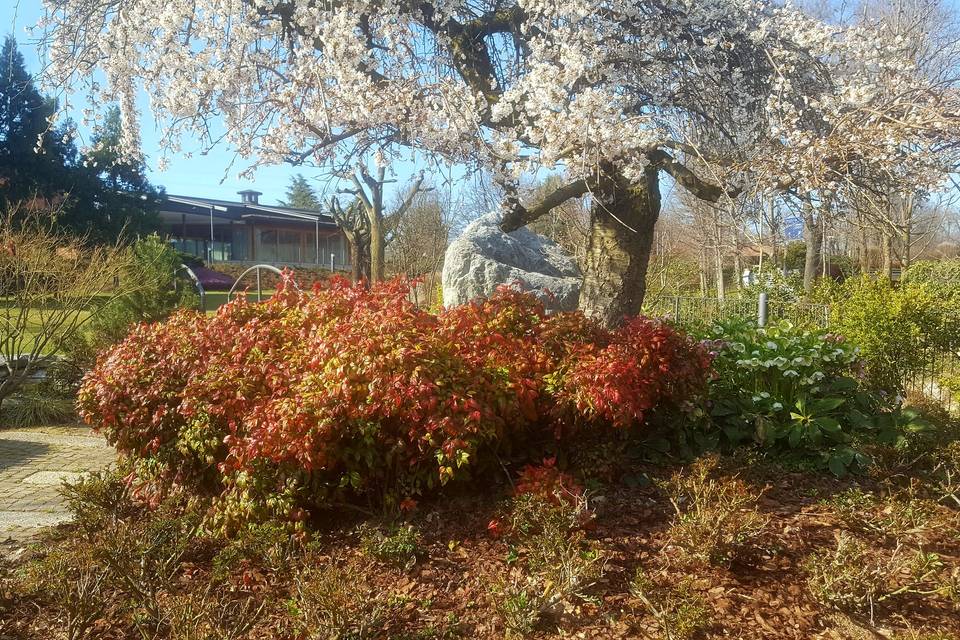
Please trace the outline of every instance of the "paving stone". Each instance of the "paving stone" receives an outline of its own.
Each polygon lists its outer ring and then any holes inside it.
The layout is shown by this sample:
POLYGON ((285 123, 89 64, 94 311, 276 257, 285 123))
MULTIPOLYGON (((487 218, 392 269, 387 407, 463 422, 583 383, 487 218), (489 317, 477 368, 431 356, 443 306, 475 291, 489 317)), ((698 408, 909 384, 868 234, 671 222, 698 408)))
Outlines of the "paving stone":
POLYGON ((69 514, 59 493, 59 487, 64 480, 74 481, 84 473, 101 469, 115 460, 115 451, 103 440, 84 427, 57 427, 59 428, 6 431, 0 430, 0 542, 4 542, 3 548, 28 540, 42 529, 69 520, 69 514))
POLYGON ((68 482, 76 482, 83 474, 76 471, 37 471, 36 473, 32 473, 26 477, 21 482, 28 484, 37 484, 43 486, 48 486, 59 487, 65 480, 68 482))

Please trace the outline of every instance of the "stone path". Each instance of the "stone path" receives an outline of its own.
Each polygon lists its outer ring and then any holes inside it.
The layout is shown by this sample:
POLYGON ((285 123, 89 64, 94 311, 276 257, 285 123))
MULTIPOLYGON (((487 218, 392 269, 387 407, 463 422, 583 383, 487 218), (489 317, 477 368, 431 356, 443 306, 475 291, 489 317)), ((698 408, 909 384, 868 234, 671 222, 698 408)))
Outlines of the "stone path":
POLYGON ((20 430, 0 430, 0 546, 26 541, 42 528, 66 521, 70 517, 57 490, 63 480, 75 480, 84 472, 97 470, 106 466, 114 460, 114 451, 103 439, 84 427, 52 427, 20 430))

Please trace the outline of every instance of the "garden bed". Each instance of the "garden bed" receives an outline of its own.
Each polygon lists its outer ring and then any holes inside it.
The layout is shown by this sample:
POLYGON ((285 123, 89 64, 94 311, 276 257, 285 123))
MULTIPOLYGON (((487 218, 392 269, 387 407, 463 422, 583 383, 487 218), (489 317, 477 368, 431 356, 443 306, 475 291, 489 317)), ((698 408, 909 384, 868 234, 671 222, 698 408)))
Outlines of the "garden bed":
MULTIPOLYGON (((735 493, 760 497, 754 507, 743 507, 743 515, 756 511, 766 522, 759 533, 737 547, 735 558, 712 563, 685 549, 671 497, 689 514, 688 506, 657 479, 666 479, 677 469, 645 466, 632 469, 629 484, 598 485, 588 494, 590 517, 571 529, 563 544, 545 534, 524 535, 516 521, 511 527, 508 483, 486 497, 450 496, 440 502, 424 504, 391 524, 353 511, 326 513, 311 540, 296 541, 271 528, 254 529, 230 543, 199 534, 186 544, 174 566, 152 576, 160 619, 155 638, 264 638, 454 638, 553 637, 611 638, 668 637, 806 638, 833 637, 951 638, 960 632, 960 621, 949 583, 956 580, 960 559, 957 512, 918 497, 883 498, 884 488, 870 480, 851 481, 759 464, 735 481, 731 468, 750 468, 741 460, 726 460, 712 477, 735 493), (934 582, 890 596, 876 595, 872 609, 857 600, 862 583, 852 580, 833 585, 839 606, 826 602, 812 578, 811 557, 833 557, 839 539, 847 534, 863 543, 867 556, 889 558, 899 546, 936 554, 943 591, 924 594, 934 582), (541 588, 556 589, 537 580, 534 559, 545 554, 553 563, 565 556, 582 577, 549 607, 537 599, 541 588), (902 512, 914 515, 908 525, 889 514, 902 512), (853 500, 858 507, 853 515, 842 507, 853 500), (564 543, 578 551, 564 556, 564 543)), ((159 517, 169 526, 182 512, 151 516, 134 508, 113 525, 81 515, 80 525, 60 527, 15 567, 6 567, 0 637, 49 638, 64 625, 72 601, 37 586, 37 580, 77 580, 86 575, 80 556, 109 568, 111 553, 124 548, 138 567, 137 550, 146 557, 162 557, 146 535, 126 543, 116 541, 159 517), (118 527, 110 542, 90 535, 92 527, 118 527), (73 569, 49 560, 65 549, 74 554, 73 569)), ((144 617, 145 603, 132 601, 130 587, 107 576, 101 587, 104 607, 94 615, 90 638, 139 638, 134 619, 144 617)), ((894 593, 907 578, 892 568, 882 588, 894 593)))

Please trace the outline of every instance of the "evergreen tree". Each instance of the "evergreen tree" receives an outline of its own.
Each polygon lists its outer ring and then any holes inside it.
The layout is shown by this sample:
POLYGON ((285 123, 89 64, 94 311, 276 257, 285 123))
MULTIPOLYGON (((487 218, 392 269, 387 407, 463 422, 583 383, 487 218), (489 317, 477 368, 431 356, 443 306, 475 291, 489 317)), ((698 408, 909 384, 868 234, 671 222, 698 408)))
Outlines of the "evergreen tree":
POLYGON ((124 231, 128 234, 144 235, 159 228, 158 205, 161 194, 147 179, 145 166, 142 162, 125 158, 121 152, 121 125, 119 108, 113 107, 108 111, 104 124, 94 133, 91 149, 86 155, 84 164, 88 172, 92 174, 95 180, 94 206, 101 212, 101 222, 114 233, 124 231))
POLYGON ((24 60, 13 37, 8 35, 0 52, 0 197, 6 207, 30 201, 35 208, 41 206, 44 199, 56 202, 60 200, 50 187, 63 182, 65 161, 63 141, 52 132, 48 132, 48 119, 55 111, 55 105, 40 94, 26 68, 24 60))
POLYGON ((48 119, 57 111, 55 102, 44 97, 38 90, 13 37, 7 36, 0 51, 0 206, 4 209, 20 208, 30 212, 56 212, 58 226, 72 232, 89 236, 92 241, 114 241, 120 233, 141 234, 157 228, 156 208, 159 193, 147 182, 142 164, 119 160, 119 113, 111 113, 103 127, 93 136, 93 150, 87 157, 81 154, 74 143, 69 122, 60 129, 49 130, 48 119))
POLYGON ((286 201, 280 201, 282 206, 312 211, 320 211, 322 206, 314 190, 307 179, 302 174, 298 174, 292 177, 286 192, 286 201))

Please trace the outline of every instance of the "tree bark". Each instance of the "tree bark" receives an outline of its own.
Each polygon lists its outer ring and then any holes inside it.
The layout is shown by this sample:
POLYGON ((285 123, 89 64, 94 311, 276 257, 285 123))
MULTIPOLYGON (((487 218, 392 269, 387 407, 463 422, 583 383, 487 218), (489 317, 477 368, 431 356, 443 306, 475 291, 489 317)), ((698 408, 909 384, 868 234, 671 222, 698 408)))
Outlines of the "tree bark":
POLYGON ((893 269, 892 260, 892 237, 890 231, 884 230, 881 233, 881 262, 882 268, 881 270, 882 276, 888 280, 892 280, 892 273, 893 269))
POLYGON ((812 206, 805 202, 803 216, 805 244, 806 250, 804 268, 804 291, 807 296, 812 294, 820 259, 820 249, 822 242, 822 229, 816 222, 812 206))
POLYGON ((865 225, 862 220, 858 221, 859 230, 858 261, 861 273, 865 274, 869 272, 869 242, 868 233, 865 225))
POLYGON ((625 317, 639 314, 646 290, 645 280, 654 239, 654 228, 660 212, 661 200, 657 166, 648 166, 642 183, 632 185, 615 167, 602 166, 603 177, 594 192, 594 201, 591 211, 591 227, 585 261, 585 271, 579 306, 586 315, 611 328, 620 325, 625 317))
POLYGON ((370 277, 373 282, 381 282, 385 280, 385 242, 383 230, 383 218, 379 215, 372 215, 369 220, 370 232, 370 277))

